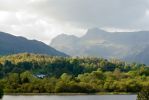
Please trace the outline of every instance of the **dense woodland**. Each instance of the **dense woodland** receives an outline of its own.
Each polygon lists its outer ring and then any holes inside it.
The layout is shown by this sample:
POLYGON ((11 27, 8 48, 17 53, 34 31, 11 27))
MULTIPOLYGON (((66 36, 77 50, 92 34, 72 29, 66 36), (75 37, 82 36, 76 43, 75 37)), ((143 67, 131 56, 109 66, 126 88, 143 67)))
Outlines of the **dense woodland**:
POLYGON ((23 54, 19 54, 7 56, 1 56, 0 59, 0 87, 2 87, 5 93, 86 93, 109 92, 125 92, 136 93, 140 91, 143 87, 149 87, 149 67, 148 67, 143 64, 138 64, 134 63, 130 64, 117 60, 114 59, 108 60, 102 58, 82 57, 54 57, 45 55, 31 54, 25 53, 23 54), (39 78, 35 76, 40 74, 43 74, 47 76, 44 78, 39 78))

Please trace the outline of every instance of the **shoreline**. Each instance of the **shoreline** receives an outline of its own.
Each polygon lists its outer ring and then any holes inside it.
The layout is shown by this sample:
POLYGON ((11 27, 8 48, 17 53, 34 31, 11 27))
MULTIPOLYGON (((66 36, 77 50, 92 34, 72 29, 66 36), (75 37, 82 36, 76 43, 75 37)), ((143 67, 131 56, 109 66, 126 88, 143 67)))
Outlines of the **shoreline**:
POLYGON ((19 95, 32 96, 40 95, 43 96, 41 95, 54 96, 73 96, 77 95, 75 96, 84 95, 137 95, 137 93, 130 93, 120 92, 122 93, 114 92, 101 92, 99 93, 6 93, 3 95, 12 95, 16 96, 19 95))

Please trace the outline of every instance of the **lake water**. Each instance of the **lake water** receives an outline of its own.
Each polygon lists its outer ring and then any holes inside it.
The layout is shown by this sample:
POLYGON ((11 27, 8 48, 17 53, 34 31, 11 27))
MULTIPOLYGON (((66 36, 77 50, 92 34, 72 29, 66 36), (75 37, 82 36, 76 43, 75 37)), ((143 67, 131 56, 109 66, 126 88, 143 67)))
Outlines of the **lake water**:
POLYGON ((73 96, 15 96, 5 95, 2 100, 136 100, 136 97, 138 96, 134 95, 87 95, 73 96))

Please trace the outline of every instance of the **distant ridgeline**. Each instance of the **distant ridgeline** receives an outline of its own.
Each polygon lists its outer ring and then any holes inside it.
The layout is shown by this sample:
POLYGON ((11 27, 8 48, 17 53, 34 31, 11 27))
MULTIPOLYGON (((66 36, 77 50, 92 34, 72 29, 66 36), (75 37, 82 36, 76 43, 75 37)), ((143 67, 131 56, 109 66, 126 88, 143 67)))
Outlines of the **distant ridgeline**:
POLYGON ((145 87, 149 86, 149 67, 147 67, 143 64, 135 64, 137 63, 130 64, 117 60, 107 60, 102 58, 84 57, 53 57, 53 56, 34 54, 25 53, 21 54, 7 56, 4 56, 0 57, 0 78, 1 76, 0 84, 3 88, 5 93, 66 93, 85 93, 108 92, 127 92, 136 93, 140 91, 143 87, 145 87), (40 78, 41 75, 47 77, 42 77, 40 78), (34 76, 36 75, 37 77, 34 76))
POLYGON ((35 40, 29 40, 23 37, 14 36, 7 33, 1 32, 0 33, 0 55, 7 55, 21 53, 27 52, 30 53, 45 54, 51 55, 54 56, 67 56, 67 55, 61 52, 60 52, 53 48, 39 41, 35 40))
POLYGON ((128 32, 108 32, 101 30, 97 28, 93 28, 88 30, 84 36, 78 37, 71 35, 61 34, 53 39, 51 42, 50 46, 54 47, 54 48, 63 52, 69 55, 74 56, 88 56, 101 57, 101 56, 105 58, 113 58, 122 59, 126 61, 133 62, 144 63, 148 65, 149 65, 149 42, 149 31, 128 32))

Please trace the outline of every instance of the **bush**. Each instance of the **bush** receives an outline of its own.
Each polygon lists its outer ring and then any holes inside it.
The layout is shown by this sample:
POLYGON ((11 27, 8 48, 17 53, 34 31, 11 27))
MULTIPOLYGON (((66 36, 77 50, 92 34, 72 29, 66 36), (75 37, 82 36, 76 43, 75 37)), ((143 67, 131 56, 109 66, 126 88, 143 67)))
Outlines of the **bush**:
POLYGON ((137 100, 149 100, 149 87, 145 87, 141 90, 142 91, 138 93, 137 100))

